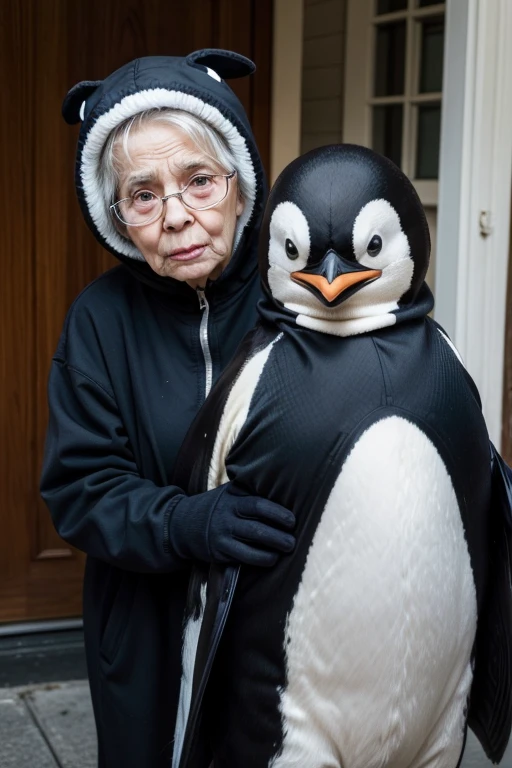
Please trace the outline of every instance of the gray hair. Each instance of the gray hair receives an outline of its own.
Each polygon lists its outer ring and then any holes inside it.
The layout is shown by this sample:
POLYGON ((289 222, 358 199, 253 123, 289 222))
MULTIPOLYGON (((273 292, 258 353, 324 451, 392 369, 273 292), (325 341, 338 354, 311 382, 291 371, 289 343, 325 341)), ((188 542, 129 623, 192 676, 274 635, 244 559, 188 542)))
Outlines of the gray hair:
POLYGON ((107 207, 115 201, 120 181, 121 168, 115 152, 116 147, 120 144, 126 157, 130 158, 128 145, 131 133, 152 122, 164 122, 177 128, 190 138, 201 152, 218 164, 228 173, 236 169, 240 195, 245 200, 251 197, 245 179, 237 167, 234 153, 224 138, 215 128, 195 115, 180 109, 168 108, 152 108, 140 112, 122 122, 112 130, 106 141, 101 154, 99 168, 99 179, 104 201, 107 207))

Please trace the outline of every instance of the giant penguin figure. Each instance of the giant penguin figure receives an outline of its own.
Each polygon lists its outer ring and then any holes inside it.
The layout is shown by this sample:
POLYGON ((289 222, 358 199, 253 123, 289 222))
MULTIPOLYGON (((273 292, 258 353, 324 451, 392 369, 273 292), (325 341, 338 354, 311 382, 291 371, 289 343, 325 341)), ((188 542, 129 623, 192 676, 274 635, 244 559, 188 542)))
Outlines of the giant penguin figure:
POLYGON ((510 733, 510 569, 495 476, 477 390, 444 332, 428 315, 434 300, 424 281, 431 245, 423 209, 411 183, 390 161, 365 148, 338 144, 305 154, 285 169, 271 192, 261 234, 260 268, 266 293, 260 320, 213 391, 184 443, 177 479, 196 493, 231 479, 244 491, 269 498, 291 509, 296 517, 297 549, 270 569, 213 567, 207 576, 196 570, 185 631, 181 715, 177 723, 174 766, 238 768, 455 768, 461 758, 468 718, 492 760, 500 760, 510 733))

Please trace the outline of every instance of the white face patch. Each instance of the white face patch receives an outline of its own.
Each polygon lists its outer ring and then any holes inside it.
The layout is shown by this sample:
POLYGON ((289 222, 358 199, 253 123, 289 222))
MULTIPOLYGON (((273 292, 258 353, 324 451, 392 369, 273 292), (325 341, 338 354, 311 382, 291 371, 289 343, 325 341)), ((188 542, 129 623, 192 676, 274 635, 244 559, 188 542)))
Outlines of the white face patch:
POLYGON ((365 204, 354 221, 352 238, 354 255, 359 263, 371 269, 382 270, 382 276, 365 286, 340 305, 331 307, 325 305, 310 291, 294 282, 290 277, 290 273, 305 268, 310 249, 310 234, 306 218, 298 206, 290 202, 280 203, 273 212, 270 225, 269 264, 268 280, 273 296, 298 315, 296 324, 326 333, 343 336, 352 335, 392 325, 397 321, 393 313, 398 307, 398 302, 411 285, 414 267, 410 254, 410 245, 404 232, 397 212, 389 202, 383 199, 377 199, 365 204), (368 247, 374 237, 380 238, 381 247, 377 255, 369 255, 368 247), (286 239, 292 240, 298 252, 294 261, 286 253, 286 239))
POLYGON ((219 82, 221 82, 221 79, 217 72, 216 72, 212 69, 210 67, 206 67, 206 68, 208 75, 219 82))
POLYGON ((359 263, 371 269, 383 270, 391 264, 405 259, 410 260, 410 247, 407 238, 402 229, 400 219, 397 212, 389 202, 383 199, 376 199, 365 205, 358 215, 354 223, 352 240, 354 254, 359 263), (374 237, 380 238, 382 245, 380 252, 376 256, 368 254, 368 247, 374 237))
POLYGON ((410 256, 410 244, 402 228, 399 215, 390 203, 383 199, 377 199, 365 204, 354 222, 352 239, 354 255, 359 263, 371 269, 378 269, 382 271, 381 277, 364 287, 341 305, 346 316, 357 317, 370 317, 397 309, 399 300, 410 287, 415 267, 410 256), (374 243, 374 238, 380 238, 381 250, 375 255, 369 254, 369 246, 374 243))
POLYGON ((268 280, 273 297, 287 306, 299 299, 307 290, 293 282, 290 276, 292 272, 301 270, 306 266, 310 250, 310 236, 308 223, 302 211, 293 202, 282 202, 273 211, 270 223, 269 258, 268 280))

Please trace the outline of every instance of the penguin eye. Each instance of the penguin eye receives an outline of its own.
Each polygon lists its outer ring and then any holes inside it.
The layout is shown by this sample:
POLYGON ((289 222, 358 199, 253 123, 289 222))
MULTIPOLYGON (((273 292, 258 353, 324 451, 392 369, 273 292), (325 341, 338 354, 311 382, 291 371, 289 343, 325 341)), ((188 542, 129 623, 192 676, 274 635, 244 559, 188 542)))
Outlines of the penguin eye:
POLYGON ((285 245, 286 253, 289 259, 294 260, 298 257, 298 250, 295 245, 291 240, 287 238, 285 242, 285 245))
POLYGON ((371 256, 375 257, 379 254, 382 248, 382 240, 380 236, 374 235, 371 239, 367 247, 367 253, 371 256))

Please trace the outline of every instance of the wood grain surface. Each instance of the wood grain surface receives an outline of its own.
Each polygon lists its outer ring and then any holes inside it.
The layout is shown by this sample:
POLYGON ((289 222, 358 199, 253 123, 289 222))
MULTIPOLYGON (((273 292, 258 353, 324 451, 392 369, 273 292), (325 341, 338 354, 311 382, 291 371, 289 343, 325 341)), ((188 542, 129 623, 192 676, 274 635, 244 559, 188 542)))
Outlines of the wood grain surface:
POLYGON ((259 70, 253 78, 232 82, 249 115, 267 170, 269 163, 272 0, 144 0, 2 0, 0 7, 0 84, 2 104, 0 127, 0 165, 2 176, 2 225, 0 229, 0 255, 3 278, 0 283, 0 425, 2 440, 0 455, 0 622, 71 616, 81 614, 81 585, 84 556, 59 539, 39 495, 38 486, 47 419, 46 386, 49 368, 67 310, 82 288, 117 261, 98 245, 82 220, 75 194, 73 175, 78 126, 69 128, 61 118, 61 103, 68 89, 78 81, 100 79, 133 58, 146 55, 182 55, 202 47, 226 47, 255 59, 259 70))

